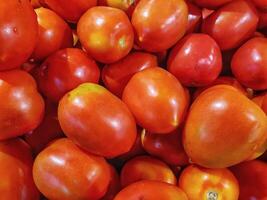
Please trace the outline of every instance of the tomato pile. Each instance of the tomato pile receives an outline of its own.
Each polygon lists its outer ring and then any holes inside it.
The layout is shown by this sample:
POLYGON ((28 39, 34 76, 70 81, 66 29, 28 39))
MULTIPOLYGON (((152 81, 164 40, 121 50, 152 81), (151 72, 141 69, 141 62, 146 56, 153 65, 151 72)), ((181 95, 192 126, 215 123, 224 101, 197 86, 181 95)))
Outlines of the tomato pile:
POLYGON ((267 0, 42 0, 0 0, 0 200, 267 200, 267 0))

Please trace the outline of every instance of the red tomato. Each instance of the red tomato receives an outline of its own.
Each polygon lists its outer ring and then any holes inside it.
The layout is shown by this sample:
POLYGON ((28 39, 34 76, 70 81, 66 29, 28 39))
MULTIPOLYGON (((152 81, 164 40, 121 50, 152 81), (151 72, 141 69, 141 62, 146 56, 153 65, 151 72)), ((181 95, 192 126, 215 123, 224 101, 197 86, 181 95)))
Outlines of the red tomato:
POLYGON ((26 72, 19 70, 11 70, 13 71, 0 72, 0 99, 2 99, 2 103, 0 105, 0 140, 2 140, 14 137, 20 136, 35 129, 40 123, 42 121, 44 110, 44 102, 40 94, 38 93, 34 79, 26 72))
POLYGON ((32 58, 35 60, 42 60, 51 54, 58 50, 63 48, 70 47, 73 45, 73 39, 72 32, 70 28, 66 22, 62 19, 54 12, 48 9, 44 8, 37 8, 39 9, 35 9, 39 26, 39 32, 37 44, 33 53, 32 58))
POLYGON ((239 192, 239 187, 238 182, 230 170, 226 169, 208 169, 192 165, 186 168, 182 173, 179 180, 179 185, 181 188, 187 195, 190 200, 197 200, 201 199, 214 200, 220 199, 229 200, 238 200, 239 192), (193 182, 193 187, 192 185, 193 182))
POLYGON ((183 135, 183 142, 185 150, 192 162, 204 167, 213 168, 222 168, 234 165, 246 160, 254 154, 263 145, 267 138, 267 118, 262 110, 245 96, 232 86, 224 85, 219 85, 210 88, 200 94, 191 107, 186 122, 183 135))
POLYGON ((2 141, 0 143, 0 175, 1 179, 0 190, 1 195, 0 199, 5 200, 39 200, 39 193, 33 181, 32 174, 32 170, 33 160, 30 147, 21 139, 17 138, 18 139, 13 139, 2 141))
POLYGON ((260 16, 259 21, 258 28, 261 29, 266 29, 267 27, 267 12, 259 12, 259 18, 260 16))
POLYGON ((118 193, 114 199, 115 200, 167 200, 188 200, 187 196, 186 195, 179 187, 169 184, 161 182, 155 181, 144 180, 132 184, 122 190, 118 193))
POLYGON ((191 86, 198 87, 207 85, 212 83, 219 75, 222 69, 222 57, 220 49, 216 42, 209 35, 203 34, 190 34, 178 42, 171 52, 168 61, 168 69, 183 85, 187 86, 191 86))
POLYGON ((265 0, 252 0, 252 1, 260 10, 267 11, 267 1, 265 0))
POLYGON ((120 176, 121 183, 122 187, 125 187, 133 183, 141 180, 145 180, 158 181, 176 185, 177 181, 175 176, 171 169, 163 162, 159 160, 149 156, 140 156, 134 158, 126 163, 123 167, 120 176))
POLYGON ((7 70, 20 67, 20 65, 24 63, 29 58, 33 51, 36 44, 38 32, 38 25, 35 13, 29 1, 30 0, 10 0, 6 1, 0 1, 0 42, 1 46, 0 51, 0 71, 7 70))
POLYGON ((186 109, 186 98, 184 90, 179 82, 175 77, 165 70, 158 67, 152 67, 154 68, 149 68, 135 74, 132 78, 128 83, 124 90, 122 99, 128 106, 134 115, 139 125, 144 128, 150 132, 163 134, 168 133, 174 130, 181 124, 181 120, 183 116, 186 109))
POLYGON ((136 136, 136 127, 135 120, 125 104, 118 98, 103 87, 99 85, 91 83, 85 83, 76 88, 64 96, 59 103, 58 114, 60 124, 65 134, 77 144, 86 150, 95 154, 111 158, 120 155, 129 151, 135 142, 136 136))
POLYGON ((225 4, 230 2, 234 0, 194 0, 192 1, 198 5, 198 6, 211 9, 215 9, 224 5, 225 4))
POLYGON ((41 5, 39 1, 40 0, 30 0, 31 4, 33 7, 33 8, 37 8, 41 7, 41 5))
POLYGON ((134 35, 132 26, 126 14, 122 11, 120 9, 108 7, 100 7, 102 6, 89 9, 80 19, 78 23, 77 30, 78 36, 82 45, 88 53, 92 56, 97 60, 104 63, 112 63, 118 61, 129 53, 133 46, 134 35))
POLYGON ((238 180, 239 181, 240 189, 240 193, 239 200, 266 200, 267 198, 267 164, 263 162, 254 160, 254 161, 245 162, 235 166, 231 168, 232 171, 238 180))
POLYGON ((140 52, 135 52, 128 54, 126 57, 115 63, 108 65, 105 66, 102 71, 102 79, 105 85, 110 91, 118 96, 122 96, 122 93, 125 87, 131 78, 134 74, 147 68, 154 67, 158 66, 157 65, 157 60, 156 56, 153 55, 148 53, 140 52))
POLYGON ((243 45, 238 49, 234 55, 232 60, 231 67, 233 73, 239 82, 247 87, 251 88, 255 90, 267 90, 267 55, 266 51, 267 45, 267 38, 257 37, 250 40, 243 45))
POLYGON ((84 152, 68 139, 63 138, 55 141, 43 150, 35 159, 33 167, 33 175, 34 181, 37 187, 48 199, 75 200, 85 199, 96 200, 104 196, 111 178, 110 172, 110 168, 104 158, 88 153, 84 152))
POLYGON ((225 5, 214 12, 205 19, 202 25, 202 32, 207 33, 217 41, 222 50, 226 50, 231 49, 237 47, 243 43, 247 39, 251 37, 256 30, 259 19, 257 12, 253 5, 249 2, 245 0, 235 0, 225 5))
POLYGON ((196 6, 192 3, 187 0, 186 3, 188 7, 188 20, 187 29, 187 33, 191 33, 196 32, 199 30, 201 22, 202 14, 202 13, 201 9, 196 6))
POLYGON ((157 52, 165 50, 172 46, 185 34, 187 26, 188 18, 188 11, 186 3, 182 0, 140 0, 133 13, 132 18, 132 23, 135 29, 136 35, 136 41, 139 46, 143 49, 153 52, 157 52))
POLYGON ((39 0, 43 6, 48 7, 53 10, 57 13, 63 18, 68 21, 73 22, 77 22, 84 12, 86 12, 88 9, 97 5, 97 0, 68 0, 67 2, 64 0, 39 0))
POLYGON ((97 65, 93 59, 87 56, 87 54, 81 50, 76 48, 68 48, 57 51, 46 59, 37 71, 37 81, 40 89, 43 94, 55 102, 57 102, 69 91, 73 89, 84 82, 88 82, 97 83, 100 75, 100 71, 97 65))

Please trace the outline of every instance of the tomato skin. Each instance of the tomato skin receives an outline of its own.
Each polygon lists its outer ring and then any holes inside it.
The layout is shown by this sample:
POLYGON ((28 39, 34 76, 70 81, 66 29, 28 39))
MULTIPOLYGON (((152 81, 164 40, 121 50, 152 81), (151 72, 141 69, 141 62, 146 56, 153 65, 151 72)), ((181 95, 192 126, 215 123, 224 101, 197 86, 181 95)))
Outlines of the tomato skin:
POLYGON ((266 0, 252 0, 252 1, 258 9, 262 10, 263 11, 267 11, 267 4, 266 0))
POLYGON ((79 148, 69 139, 63 138, 55 141, 43 150, 35 159, 33 167, 33 175, 34 181, 38 189, 49 199, 75 200, 82 199, 89 199, 96 200, 104 196, 107 189, 111 177, 110 172, 110 168, 105 159, 83 151, 79 148))
POLYGON ((267 39, 265 38, 257 37, 250 40, 241 46, 236 52, 233 57, 231 64, 231 68, 235 76, 239 82, 247 87, 251 88, 255 90, 263 90, 267 89, 267 55, 266 51, 267 45, 267 39))
POLYGON ((100 6, 89 9, 80 19, 78 23, 77 30, 78 36, 82 45, 88 53, 90 55, 98 61, 104 63, 112 63, 117 61, 121 59, 127 55, 133 47, 134 35, 132 26, 127 16, 124 12, 119 9, 108 7, 100 6))
POLYGON ((239 163, 246 160, 262 146, 266 140, 267 136, 267 123, 266 116, 260 108, 232 86, 224 85, 218 85, 208 89, 199 95, 192 105, 188 115, 183 134, 183 144, 186 152, 192 162, 204 167, 211 168, 225 168, 239 163), (203 113, 205 113, 205 117, 203 119, 203 113))
POLYGON ((97 155, 99 155, 110 158, 118 156, 129 151, 135 142, 136 136, 136 124, 134 118, 124 103, 118 98, 103 87, 99 85, 91 83, 84 83, 65 95, 61 100, 59 104, 58 113, 59 122, 65 134, 77 144, 86 150, 97 155))
POLYGON ((216 42, 208 35, 199 33, 201 34, 190 34, 178 42, 172 50, 169 57, 168 62, 168 69, 183 85, 187 86, 191 86, 198 87, 207 85, 213 82, 219 75, 222 69, 222 57, 220 49, 216 42))
POLYGON ((235 166, 231 168, 231 170, 239 181, 240 189, 240 193, 239 200, 249 200, 253 199, 258 200, 265 200, 267 197, 267 164, 261 161, 256 160, 252 160, 254 161, 245 162, 235 166))
POLYGON ((111 92, 120 97, 121 97, 124 89, 127 84, 131 78, 134 74, 147 68, 154 67, 158 66, 157 65, 157 57, 151 54, 142 52, 134 52, 129 54, 124 58, 115 63, 110 64, 105 66, 102 71, 102 79, 105 85, 111 92))
POLYGON ((181 189, 185 192, 190 200, 209 199, 214 195, 217 199, 238 200, 239 192, 239 185, 237 180, 230 170, 225 168, 221 169, 209 169, 200 167, 193 165, 191 165, 184 169, 179 179, 179 185, 181 189), (194 183, 194 187, 192 187, 192 183, 194 183))
POLYGON ((224 5, 225 4, 230 2, 234 0, 215 0, 217 1, 211 0, 193 0, 194 3, 201 7, 207 8, 210 9, 215 9, 224 5))
POLYGON ((56 52, 50 56, 45 60, 37 71, 37 81, 40 89, 43 94, 53 101, 57 102, 69 91, 73 89, 84 82, 88 82, 97 83, 99 79, 100 73, 99 68, 93 59, 87 56, 85 52, 79 49, 75 48, 66 48, 68 49, 63 49, 56 52))
POLYGON ((167 49, 174 45, 181 37, 185 34, 188 21, 188 11, 186 3, 182 0, 168 0, 170 1, 162 0, 140 0, 133 13, 132 18, 132 23, 135 30, 136 36, 136 41, 139 46, 147 51, 156 52, 162 51, 167 49), (159 10, 161 11, 159 16, 159 10))
POLYGON ((149 68, 135 74, 128 83, 124 90, 122 99, 127 105, 135 117, 138 124, 142 127, 149 131, 154 133, 165 134, 170 132, 176 129, 181 123, 186 107, 187 101, 184 90, 179 82, 175 77, 165 70, 161 68, 157 67, 152 67, 154 68, 149 68), (164 115, 159 115, 159 113, 164 113, 164 115))
POLYGON ((41 7, 41 5, 39 1, 40 0, 30 0, 31 4, 33 8, 37 8, 41 7))
POLYGON ((1 46, 0 51, 0 71, 13 69, 18 67, 25 62, 30 56, 36 44, 38 32, 38 25, 35 13, 29 1, 30 0, 10 0, 8 1, 0 1, 0 8, 1 11, 0 16, 0 42, 1 46))
POLYGON ((198 31, 200 27, 202 16, 202 12, 200 8, 199 8, 195 5, 189 1, 187 0, 186 3, 188 7, 188 18, 187 31, 185 32, 190 33, 192 33, 198 31))
POLYGON ((133 183, 141 180, 145 180, 158 181, 176 185, 177 181, 175 176, 171 169, 163 162, 162 161, 157 159, 150 156, 138 156, 128 161, 123 167, 120 176, 121 183, 122 187, 125 187, 133 183))
POLYGON ((227 50, 238 47, 240 45, 247 39, 251 37, 256 30, 259 19, 257 11, 253 5, 249 1, 245 0, 237 0, 229 3, 220 8, 207 17, 203 22, 202 27, 202 32, 208 34, 216 40, 222 50, 227 50))

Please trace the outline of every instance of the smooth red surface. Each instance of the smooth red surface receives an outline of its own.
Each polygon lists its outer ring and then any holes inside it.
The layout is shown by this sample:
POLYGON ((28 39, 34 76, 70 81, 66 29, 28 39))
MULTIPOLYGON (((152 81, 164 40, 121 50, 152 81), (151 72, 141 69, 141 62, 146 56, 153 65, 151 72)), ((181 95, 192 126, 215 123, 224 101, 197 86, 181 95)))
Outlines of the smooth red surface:
POLYGON ((225 4, 229 3, 230 2, 234 0, 193 0, 194 3, 201 7, 207 8, 210 9, 215 9, 224 5, 225 4))
POLYGON ((188 7, 188 18, 187 31, 185 32, 189 33, 192 33, 198 31, 200 27, 202 20, 202 10, 194 4, 187 0, 186 3, 188 7))
POLYGON ((252 0, 252 2, 256 5, 258 9, 265 11, 267 11, 267 1, 265 0, 252 0))

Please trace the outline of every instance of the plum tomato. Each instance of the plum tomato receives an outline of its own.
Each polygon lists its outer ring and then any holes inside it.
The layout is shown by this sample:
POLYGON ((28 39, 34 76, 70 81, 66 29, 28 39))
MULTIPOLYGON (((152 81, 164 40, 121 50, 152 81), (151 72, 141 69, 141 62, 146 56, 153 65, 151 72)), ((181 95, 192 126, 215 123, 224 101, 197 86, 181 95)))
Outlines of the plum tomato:
POLYGON ((188 7, 188 18, 187 31, 185 32, 190 33, 197 32, 199 29, 201 24, 202 18, 202 12, 200 8, 199 8, 188 0, 186 2, 186 3, 188 7))
POLYGON ((194 3, 199 6, 202 7, 210 9, 215 9, 220 7, 227 3, 231 2, 232 1, 234 0, 193 0, 194 3))

